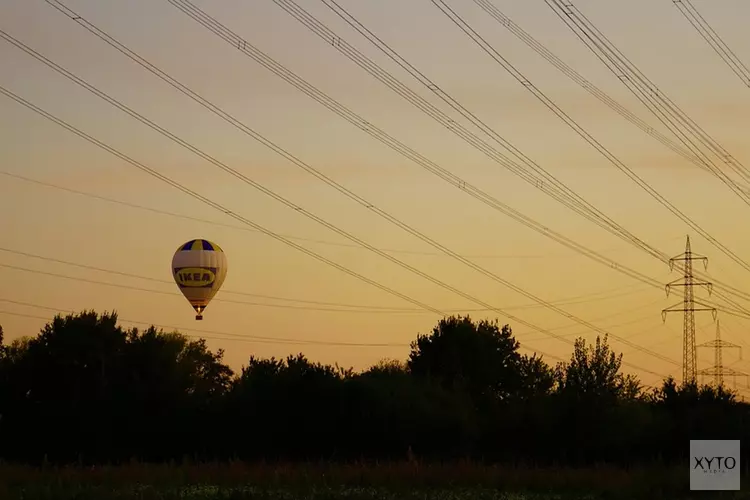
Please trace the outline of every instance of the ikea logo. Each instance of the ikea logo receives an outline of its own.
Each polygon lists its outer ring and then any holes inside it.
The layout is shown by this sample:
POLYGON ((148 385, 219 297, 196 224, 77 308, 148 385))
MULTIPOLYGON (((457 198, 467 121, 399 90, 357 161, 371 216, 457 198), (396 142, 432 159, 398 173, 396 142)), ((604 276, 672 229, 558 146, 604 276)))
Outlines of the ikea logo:
POLYGON ((214 283, 216 277, 214 269, 204 268, 176 268, 175 271, 174 277, 179 286, 186 287, 207 287, 214 283))

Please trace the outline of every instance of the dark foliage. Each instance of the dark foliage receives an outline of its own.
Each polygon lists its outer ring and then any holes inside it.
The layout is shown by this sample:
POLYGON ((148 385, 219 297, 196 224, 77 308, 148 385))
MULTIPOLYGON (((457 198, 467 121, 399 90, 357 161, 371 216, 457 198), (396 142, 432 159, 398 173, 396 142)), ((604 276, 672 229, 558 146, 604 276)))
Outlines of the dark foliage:
POLYGON ((407 362, 384 360, 362 373, 312 362, 301 354, 281 360, 251 358, 238 375, 223 363, 223 352, 211 353, 203 340, 192 340, 178 333, 120 328, 115 313, 97 314, 93 311, 56 318, 35 337, 3 343, 0 329, 0 450, 2 461, 37 462, 120 463, 124 461, 220 460, 233 459, 278 461, 301 460, 470 459, 545 464, 610 463, 614 465, 683 461, 689 439, 745 439, 749 409, 724 387, 682 385, 668 378, 659 389, 644 393, 636 377, 621 373, 622 356, 612 352, 605 337, 588 346, 579 338, 569 361, 551 368, 539 356, 523 356, 509 326, 462 317, 443 318, 430 334, 416 337, 407 362))

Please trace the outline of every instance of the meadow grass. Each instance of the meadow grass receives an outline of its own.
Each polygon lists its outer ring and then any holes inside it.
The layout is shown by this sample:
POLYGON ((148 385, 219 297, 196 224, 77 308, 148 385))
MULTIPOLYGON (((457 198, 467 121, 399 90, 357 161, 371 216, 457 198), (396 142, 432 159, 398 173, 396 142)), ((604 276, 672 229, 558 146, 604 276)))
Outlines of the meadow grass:
POLYGON ((236 462, 224 464, 171 464, 155 465, 134 463, 122 466, 70 467, 36 467, 0 465, 0 499, 49 500, 110 500, 119 499, 170 500, 258 499, 277 500, 307 499, 312 500, 428 500, 506 500, 639 499, 750 498, 750 494, 739 492, 689 492, 687 467, 652 466, 627 469, 610 467, 568 468, 542 468, 521 466, 485 466, 466 462, 446 464, 393 463, 377 464, 248 464, 236 462))

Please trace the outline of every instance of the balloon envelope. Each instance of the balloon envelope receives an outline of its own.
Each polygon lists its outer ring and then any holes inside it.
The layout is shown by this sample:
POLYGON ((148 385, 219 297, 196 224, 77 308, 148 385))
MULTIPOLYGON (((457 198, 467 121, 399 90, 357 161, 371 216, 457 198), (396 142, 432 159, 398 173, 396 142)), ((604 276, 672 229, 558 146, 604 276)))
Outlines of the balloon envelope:
POLYGON ((172 268, 173 276, 180 290, 197 313, 196 320, 202 320, 202 313, 224 282, 227 272, 227 263, 226 256, 222 249, 214 243, 203 239, 196 239, 187 242, 180 246, 175 253, 172 260, 172 268))

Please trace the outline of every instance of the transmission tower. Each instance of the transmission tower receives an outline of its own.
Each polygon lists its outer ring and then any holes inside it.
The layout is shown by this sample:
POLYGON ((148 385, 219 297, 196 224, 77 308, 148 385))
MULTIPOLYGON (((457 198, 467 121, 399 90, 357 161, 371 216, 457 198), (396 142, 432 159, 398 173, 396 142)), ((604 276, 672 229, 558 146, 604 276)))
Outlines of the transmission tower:
POLYGON ((675 262, 682 262, 683 276, 665 286, 668 297, 673 286, 680 286, 684 288, 684 295, 682 303, 678 303, 662 311, 662 320, 666 321, 667 312, 683 312, 684 317, 683 332, 683 383, 695 383, 697 378, 697 356, 695 336, 695 312, 710 311, 715 321, 717 314, 717 309, 694 299, 694 286, 702 286, 706 287, 710 296, 713 283, 695 280, 693 273, 693 260, 702 260, 706 270, 709 258, 692 253, 688 234, 684 253, 670 259, 669 264, 670 270, 674 269, 675 262))
POLYGON ((707 375, 714 377, 715 385, 718 387, 724 385, 724 374, 733 376, 733 384, 736 388, 736 376, 745 376, 747 381, 748 374, 734 370, 731 368, 723 366, 723 361, 722 350, 726 348, 737 348, 739 351, 739 359, 742 360, 742 349, 739 345, 721 340, 720 327, 717 320, 716 336, 715 340, 700 344, 696 347, 703 347, 714 348, 715 356, 714 366, 698 371, 702 379, 707 375))

